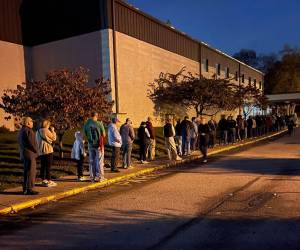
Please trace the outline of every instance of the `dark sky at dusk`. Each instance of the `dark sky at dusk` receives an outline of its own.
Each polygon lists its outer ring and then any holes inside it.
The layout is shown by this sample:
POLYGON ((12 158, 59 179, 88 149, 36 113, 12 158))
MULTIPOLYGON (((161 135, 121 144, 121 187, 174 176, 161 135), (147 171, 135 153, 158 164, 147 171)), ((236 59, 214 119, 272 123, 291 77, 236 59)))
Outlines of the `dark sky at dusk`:
POLYGON ((170 20, 173 26, 189 35, 225 52, 231 55, 243 48, 255 49, 258 53, 266 53, 277 52, 282 49, 284 44, 288 44, 292 46, 300 47, 300 0, 128 0, 128 2, 143 11, 163 21, 170 20))

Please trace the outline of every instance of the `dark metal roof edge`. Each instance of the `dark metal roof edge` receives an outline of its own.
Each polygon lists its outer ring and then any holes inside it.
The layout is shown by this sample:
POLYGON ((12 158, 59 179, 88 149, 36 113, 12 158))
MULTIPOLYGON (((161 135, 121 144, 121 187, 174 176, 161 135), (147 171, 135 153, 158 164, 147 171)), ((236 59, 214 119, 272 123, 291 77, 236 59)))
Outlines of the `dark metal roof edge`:
POLYGON ((202 41, 194 38, 179 30, 173 27, 173 28, 168 25, 162 21, 157 18, 152 16, 137 8, 132 5, 125 2, 121 0, 113 0, 124 6, 140 14, 149 19, 150 19, 158 24, 163 26, 172 31, 193 41, 199 43, 204 46, 218 53, 247 67, 263 75, 264 77, 264 73, 259 70, 252 67, 251 66, 244 63, 221 51, 202 41))

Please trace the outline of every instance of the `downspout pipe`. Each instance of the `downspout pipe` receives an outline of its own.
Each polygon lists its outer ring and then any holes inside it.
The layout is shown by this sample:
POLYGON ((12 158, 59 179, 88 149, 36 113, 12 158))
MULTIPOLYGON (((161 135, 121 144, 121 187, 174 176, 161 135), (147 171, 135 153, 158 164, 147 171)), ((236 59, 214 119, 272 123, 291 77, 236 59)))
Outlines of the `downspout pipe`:
POLYGON ((114 77, 115 95, 116 114, 119 114, 119 95, 118 76, 118 72, 117 57, 116 32, 116 27, 115 8, 115 0, 112 0, 112 23, 113 41, 113 52, 114 70, 114 77))

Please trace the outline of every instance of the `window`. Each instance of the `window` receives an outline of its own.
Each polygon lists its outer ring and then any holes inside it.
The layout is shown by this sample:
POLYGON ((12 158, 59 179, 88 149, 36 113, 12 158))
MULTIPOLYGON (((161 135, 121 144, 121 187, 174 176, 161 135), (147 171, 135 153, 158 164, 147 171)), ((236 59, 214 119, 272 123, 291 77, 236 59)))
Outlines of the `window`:
POLYGON ((253 80, 254 85, 255 89, 257 87, 256 80, 256 79, 253 80))
POLYGON ((226 78, 229 78, 230 76, 230 71, 229 67, 226 67, 225 70, 226 78))
POLYGON ((251 77, 249 77, 248 82, 249 86, 251 86, 251 77))
POLYGON ((209 61, 207 58, 205 61, 205 71, 208 72, 209 70, 209 61))
POLYGON ((259 89, 262 89, 262 82, 260 80, 259 85, 259 89))
POLYGON ((238 72, 236 70, 235 75, 235 81, 238 81, 238 72))
POLYGON ((221 65, 220 64, 216 64, 216 75, 220 76, 221 74, 221 65))
POLYGON ((245 77, 243 73, 242 76, 242 83, 244 83, 245 77))

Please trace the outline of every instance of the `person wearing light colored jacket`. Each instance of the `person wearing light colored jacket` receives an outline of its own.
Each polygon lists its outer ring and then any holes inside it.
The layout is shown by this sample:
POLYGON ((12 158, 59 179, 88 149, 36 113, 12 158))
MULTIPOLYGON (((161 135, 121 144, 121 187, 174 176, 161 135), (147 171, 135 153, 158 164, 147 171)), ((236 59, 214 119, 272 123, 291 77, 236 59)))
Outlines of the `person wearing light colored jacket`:
POLYGON ((55 142, 56 138, 56 132, 54 131, 54 127, 50 127, 50 121, 46 120, 44 120, 41 127, 36 133, 36 139, 38 151, 39 157, 40 155, 41 167, 41 173, 40 173, 42 181, 42 184, 47 187, 52 187, 58 185, 53 181, 51 179, 51 168, 53 161, 53 142, 55 142))
POLYGON ((108 140, 109 144, 112 149, 111 166, 111 171, 114 172, 120 172, 118 169, 119 158, 120 156, 120 151, 122 144, 122 138, 118 130, 117 125, 117 123, 120 121, 116 118, 112 118, 112 122, 109 124, 108 129, 108 140))
POLYGON ((122 142, 123 160, 123 168, 127 169, 128 167, 129 169, 133 168, 131 164, 131 158, 132 146, 135 138, 135 134, 134 130, 132 126, 132 122, 130 118, 127 118, 125 124, 122 125, 120 129, 120 133, 122 138, 122 142))
POLYGON ((80 131, 76 131, 78 132, 75 132, 75 140, 72 149, 71 154, 71 158, 74 159, 77 163, 77 169, 78 181, 84 181, 85 179, 83 176, 83 169, 84 159, 86 155, 83 137, 80 131))

